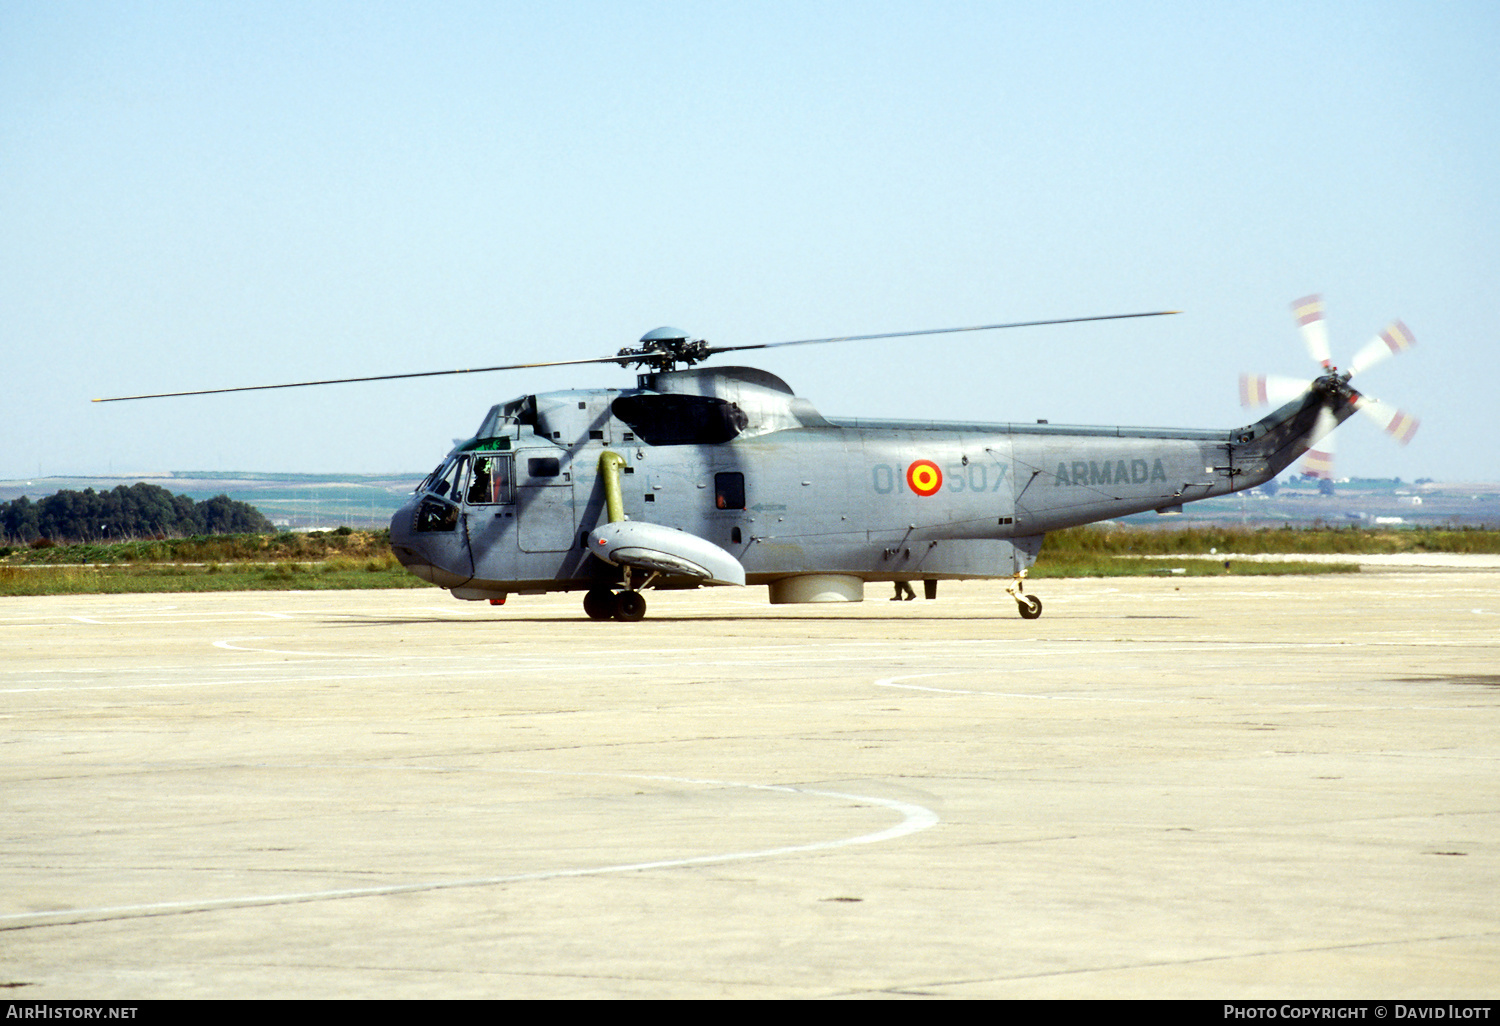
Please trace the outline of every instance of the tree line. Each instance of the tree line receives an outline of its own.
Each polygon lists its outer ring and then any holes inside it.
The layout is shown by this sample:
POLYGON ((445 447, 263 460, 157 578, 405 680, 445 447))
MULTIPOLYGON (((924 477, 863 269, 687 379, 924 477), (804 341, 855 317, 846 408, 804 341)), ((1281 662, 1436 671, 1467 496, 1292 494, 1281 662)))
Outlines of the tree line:
POLYGON ((0 504, 0 540, 27 545, 44 538, 60 544, 213 534, 272 533, 275 528, 255 507, 222 494, 200 503, 185 495, 173 495, 167 489, 142 482, 129 487, 122 485, 106 492, 63 490, 32 503, 26 496, 0 504))

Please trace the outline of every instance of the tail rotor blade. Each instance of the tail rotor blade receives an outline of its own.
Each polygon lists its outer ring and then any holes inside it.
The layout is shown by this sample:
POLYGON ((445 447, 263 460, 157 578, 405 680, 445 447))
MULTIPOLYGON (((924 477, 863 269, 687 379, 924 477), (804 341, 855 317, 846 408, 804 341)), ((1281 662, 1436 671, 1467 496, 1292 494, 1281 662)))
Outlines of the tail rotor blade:
MULTIPOLYGON (((1314 293, 1292 303, 1292 308, 1310 355, 1328 372, 1310 385, 1324 394, 1321 402, 1335 404, 1352 401, 1353 408, 1378 423, 1384 431, 1403 445, 1410 441, 1420 425, 1416 417, 1354 391, 1347 383, 1353 376, 1416 344, 1410 328, 1398 319, 1356 353, 1347 373, 1340 374, 1332 362, 1322 297, 1314 293)), ((1334 430, 1341 421, 1327 405, 1323 405, 1303 442, 1306 448, 1301 474, 1323 481, 1325 494, 1331 494, 1333 476, 1334 430)), ((1305 394, 1308 384, 1264 376, 1241 375, 1240 385, 1241 401, 1245 406, 1278 402, 1278 397, 1305 394)))
POLYGON ((1415 338, 1403 322, 1398 320, 1391 323, 1382 333, 1359 350, 1353 358, 1350 368, 1351 377, 1415 345, 1415 338))
POLYGON ((1332 366, 1326 323, 1324 319, 1324 304, 1321 295, 1311 295, 1293 302, 1292 308, 1302 332, 1309 354, 1326 369, 1332 366))
POLYGON ((1320 480, 1333 480, 1333 453, 1327 449, 1310 449, 1305 456, 1302 466, 1302 472, 1303 476, 1320 480))
POLYGON ((1419 419, 1401 410, 1365 396, 1360 396, 1356 403, 1356 409, 1380 425, 1384 431, 1402 445, 1408 444, 1414 436, 1420 425, 1419 419))
POLYGON ((1250 375, 1242 373, 1240 377, 1240 402, 1243 407, 1254 407, 1267 405, 1269 401, 1267 389, 1268 381, 1265 375, 1250 375))
POLYGON ((1311 383, 1303 379, 1275 376, 1240 374, 1240 398, 1242 406, 1249 407, 1270 405, 1278 406, 1297 398, 1307 390, 1311 383))
POLYGON ((1334 454, 1333 431, 1338 425, 1337 419, 1329 409, 1323 407, 1308 438, 1309 448, 1302 465, 1303 476, 1332 481, 1333 477, 1333 458, 1334 454))

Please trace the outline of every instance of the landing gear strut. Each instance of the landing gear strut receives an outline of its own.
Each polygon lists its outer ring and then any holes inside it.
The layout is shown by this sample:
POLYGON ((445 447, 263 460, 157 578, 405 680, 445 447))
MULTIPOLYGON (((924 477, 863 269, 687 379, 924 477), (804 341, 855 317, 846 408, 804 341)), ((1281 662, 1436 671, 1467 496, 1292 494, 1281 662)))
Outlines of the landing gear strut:
POLYGON ((1017 602, 1020 616, 1025 619, 1034 619, 1039 618, 1042 612, 1042 603, 1039 598, 1023 594, 1023 582, 1027 571, 1023 569, 1014 574, 1012 584, 1007 587, 1007 591, 1017 602))

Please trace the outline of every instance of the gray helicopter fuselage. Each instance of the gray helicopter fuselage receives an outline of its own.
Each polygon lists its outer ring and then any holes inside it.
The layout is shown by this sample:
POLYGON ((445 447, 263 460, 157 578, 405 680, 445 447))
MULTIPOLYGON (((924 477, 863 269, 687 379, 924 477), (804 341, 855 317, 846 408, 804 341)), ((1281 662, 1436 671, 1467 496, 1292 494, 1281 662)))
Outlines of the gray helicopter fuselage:
MULTIPOLYGON (((1318 413, 1330 400, 1315 390, 1256 424, 1228 431, 997 423, 959 423, 825 418, 774 375, 748 367, 642 373, 636 389, 567 391, 528 396, 492 409, 475 437, 457 446, 391 521, 392 550, 413 573, 469 599, 503 598, 506 594, 608 587, 619 581, 622 570, 590 552, 590 532, 609 521, 602 456, 609 451, 623 459, 617 477, 624 518, 682 531, 717 545, 743 566, 746 584, 773 583, 796 575, 835 574, 866 581, 1010 577, 1032 566, 1046 532, 1137 512, 1176 510, 1182 504, 1260 485, 1305 452, 1318 413)), ((1339 422, 1352 411, 1335 396, 1331 408, 1339 422)), ((698 583, 666 576, 657 587, 698 583)))

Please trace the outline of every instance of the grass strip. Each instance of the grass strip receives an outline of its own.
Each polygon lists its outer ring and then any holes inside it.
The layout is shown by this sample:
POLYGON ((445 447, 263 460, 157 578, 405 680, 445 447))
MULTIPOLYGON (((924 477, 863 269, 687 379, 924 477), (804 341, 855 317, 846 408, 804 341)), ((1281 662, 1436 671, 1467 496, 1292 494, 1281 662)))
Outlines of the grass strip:
MULTIPOLYGON (((403 570, 390 551, 388 532, 340 529, 336 531, 137 540, 106 544, 0 548, 0 595, 14 595, 271 590, 331 590, 433 587, 403 570)), ((1500 532, 1477 529, 1270 528, 1255 530, 1209 527, 1170 530, 1091 525, 1048 534, 1031 579, 1078 577, 1229 576, 1303 575, 1358 572, 1356 561, 1328 563, 1295 560, 1268 562, 1227 559, 1217 553, 1280 554, 1500 553, 1500 532), (1151 555, 1175 555, 1168 563, 1138 558, 1151 555)))

